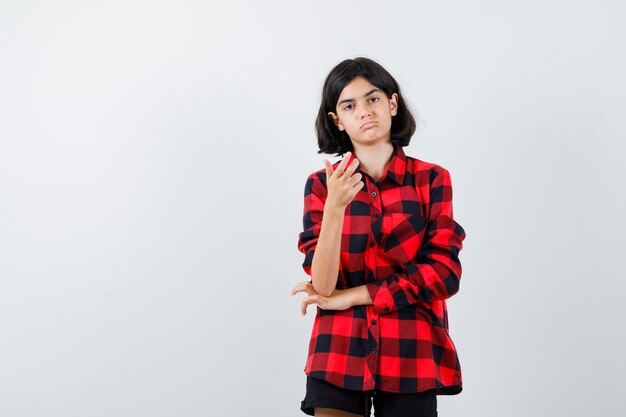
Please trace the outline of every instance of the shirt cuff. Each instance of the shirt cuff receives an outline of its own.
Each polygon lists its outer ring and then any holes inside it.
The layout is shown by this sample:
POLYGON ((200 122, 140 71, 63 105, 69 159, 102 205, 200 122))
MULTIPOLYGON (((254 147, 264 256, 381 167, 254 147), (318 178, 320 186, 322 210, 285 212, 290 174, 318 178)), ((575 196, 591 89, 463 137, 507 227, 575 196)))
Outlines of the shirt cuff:
POLYGON ((377 280, 365 284, 368 291, 372 300, 373 305, 374 309, 377 314, 382 314, 390 312, 394 304, 394 300, 385 280, 377 280))

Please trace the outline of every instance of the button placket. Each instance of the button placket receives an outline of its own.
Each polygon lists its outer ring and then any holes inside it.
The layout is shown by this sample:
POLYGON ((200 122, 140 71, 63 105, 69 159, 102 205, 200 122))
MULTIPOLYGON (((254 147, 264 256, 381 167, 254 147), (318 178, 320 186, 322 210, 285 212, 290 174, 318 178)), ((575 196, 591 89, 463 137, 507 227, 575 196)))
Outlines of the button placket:
MULTIPOLYGON (((370 195, 372 198, 371 205, 371 209, 374 213, 374 217, 378 220, 381 216, 381 211, 379 199, 377 198, 378 194, 376 185, 372 185, 370 186, 375 189, 371 189, 370 195)), ((377 243, 372 237, 369 238, 373 240, 369 242, 369 247, 371 248, 375 247, 377 243)), ((370 277, 371 275, 371 270, 370 272, 370 277)))
POLYGON ((369 347, 369 352, 367 360, 367 365, 372 375, 376 374, 378 367, 378 348, 380 344, 380 337, 379 326, 376 325, 378 321, 378 315, 374 311, 373 306, 369 305, 367 311, 368 309, 368 317, 370 325, 368 327, 371 338, 371 343, 369 347))

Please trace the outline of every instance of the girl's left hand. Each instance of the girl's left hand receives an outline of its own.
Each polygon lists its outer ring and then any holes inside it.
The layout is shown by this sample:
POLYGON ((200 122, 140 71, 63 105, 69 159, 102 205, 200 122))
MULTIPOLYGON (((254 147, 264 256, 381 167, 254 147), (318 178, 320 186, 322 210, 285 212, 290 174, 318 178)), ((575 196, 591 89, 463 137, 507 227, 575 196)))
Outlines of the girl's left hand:
POLYGON ((308 305, 315 303, 322 309, 327 310, 345 310, 353 306, 349 293, 345 290, 335 289, 330 296, 324 296, 317 293, 310 281, 304 281, 299 283, 292 289, 291 294, 294 295, 299 292, 307 292, 308 296, 301 300, 301 314, 305 316, 308 305))

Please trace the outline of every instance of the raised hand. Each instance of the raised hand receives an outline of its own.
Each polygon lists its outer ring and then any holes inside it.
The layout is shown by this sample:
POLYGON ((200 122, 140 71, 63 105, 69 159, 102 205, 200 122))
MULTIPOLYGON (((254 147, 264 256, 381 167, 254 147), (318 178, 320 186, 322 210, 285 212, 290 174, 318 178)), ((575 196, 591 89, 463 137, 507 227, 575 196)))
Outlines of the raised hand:
POLYGON ((364 185, 362 181, 362 173, 353 174, 359 163, 358 159, 355 157, 353 161, 346 167, 348 161, 350 157, 351 153, 347 152, 344 157, 334 171, 332 165, 328 160, 323 161, 326 169, 328 194, 326 201, 326 205, 332 205, 339 208, 345 208, 354 198, 364 185))

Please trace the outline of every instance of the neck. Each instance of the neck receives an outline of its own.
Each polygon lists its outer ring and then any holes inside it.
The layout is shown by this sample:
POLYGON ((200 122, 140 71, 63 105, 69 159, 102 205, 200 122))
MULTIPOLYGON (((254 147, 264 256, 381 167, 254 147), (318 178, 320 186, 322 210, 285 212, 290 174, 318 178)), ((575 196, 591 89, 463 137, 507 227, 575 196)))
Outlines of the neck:
POLYGON ((359 161, 359 169, 365 172, 372 177, 375 181, 379 181, 385 168, 388 164, 390 162, 393 151, 393 144, 390 142, 383 142, 370 145, 364 145, 353 142, 354 154, 359 161))

